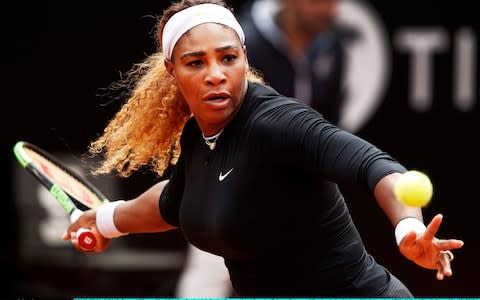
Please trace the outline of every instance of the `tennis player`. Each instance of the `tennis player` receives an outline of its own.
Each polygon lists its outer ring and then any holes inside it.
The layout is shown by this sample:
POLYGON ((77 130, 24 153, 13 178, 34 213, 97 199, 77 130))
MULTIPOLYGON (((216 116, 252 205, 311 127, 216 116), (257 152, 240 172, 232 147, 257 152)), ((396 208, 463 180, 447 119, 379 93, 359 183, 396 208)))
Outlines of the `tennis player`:
POLYGON ((370 143, 329 123, 319 112, 295 99, 283 96, 265 84, 249 68, 243 30, 230 10, 222 1, 198 1, 187 0, 174 3, 165 11, 158 24, 159 51, 132 69, 127 86, 135 85, 130 98, 109 123, 102 135, 91 144, 90 152, 104 155, 103 163, 97 170, 98 174, 114 172, 122 176, 128 176, 146 165, 161 176, 170 167, 171 175, 168 181, 161 181, 130 201, 115 201, 86 212, 70 226, 63 239, 71 240, 76 249, 87 252, 78 245, 75 232, 81 227, 90 227, 99 238, 93 252, 106 251, 113 239, 128 234, 165 231, 179 228, 192 244, 201 249, 223 257, 236 295, 243 297, 413 297, 409 289, 366 251, 336 182, 350 182, 367 186, 393 226, 400 253, 421 267, 434 270, 438 280, 451 275, 452 250, 463 247, 463 241, 455 239, 440 239, 435 237, 443 218, 439 213, 425 227, 420 209, 403 206, 394 196, 393 188, 396 181, 406 168, 389 155, 370 143))
MULTIPOLYGON (((338 125, 347 92, 344 82, 345 72, 347 65, 345 46, 352 40, 345 35, 346 29, 336 21, 340 0, 254 0, 243 6, 238 18, 245 35, 245 44, 248 50, 248 60, 250 66, 260 71, 265 82, 285 96, 293 96, 317 110, 331 123, 338 125)), ((200 250, 189 243, 187 250, 186 263, 180 275, 175 293, 175 297, 229 297, 232 291, 227 270, 221 257, 200 250)))

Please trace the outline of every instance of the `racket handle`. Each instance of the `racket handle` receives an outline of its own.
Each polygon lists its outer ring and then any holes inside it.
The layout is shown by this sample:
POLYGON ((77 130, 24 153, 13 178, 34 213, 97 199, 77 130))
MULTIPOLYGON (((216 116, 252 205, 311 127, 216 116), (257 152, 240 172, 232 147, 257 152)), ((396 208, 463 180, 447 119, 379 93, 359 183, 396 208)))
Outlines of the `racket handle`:
POLYGON ((77 238, 80 246, 85 249, 90 250, 94 248, 96 244, 96 239, 93 233, 89 229, 85 228, 81 228, 77 230, 77 238))
MULTIPOLYGON (((94 248, 96 244, 96 238, 95 236, 90 229, 85 228, 81 228, 77 230, 77 239, 79 243, 80 246, 85 249, 90 250, 94 248)), ((70 214, 70 219, 72 223, 76 221, 80 216, 84 212, 78 209, 76 209, 70 214)))

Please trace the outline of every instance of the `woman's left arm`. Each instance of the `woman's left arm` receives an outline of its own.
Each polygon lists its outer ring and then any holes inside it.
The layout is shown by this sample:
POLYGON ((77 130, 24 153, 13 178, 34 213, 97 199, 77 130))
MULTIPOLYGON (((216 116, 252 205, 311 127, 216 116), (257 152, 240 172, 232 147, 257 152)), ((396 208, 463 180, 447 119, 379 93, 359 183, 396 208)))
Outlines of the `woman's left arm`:
POLYGON ((426 227, 423 224, 423 218, 421 208, 407 207, 398 201, 394 193, 394 187, 395 183, 401 175, 400 173, 392 173, 382 178, 376 185, 374 189, 374 195, 379 205, 387 216, 392 224, 395 228, 396 237, 400 252, 408 259, 423 267, 428 269, 437 270, 436 276, 438 280, 442 280, 446 276, 452 276, 451 262, 453 255, 451 250, 460 248, 464 245, 463 241, 455 239, 439 239, 435 237, 442 221, 443 217, 441 214, 436 215, 426 227))

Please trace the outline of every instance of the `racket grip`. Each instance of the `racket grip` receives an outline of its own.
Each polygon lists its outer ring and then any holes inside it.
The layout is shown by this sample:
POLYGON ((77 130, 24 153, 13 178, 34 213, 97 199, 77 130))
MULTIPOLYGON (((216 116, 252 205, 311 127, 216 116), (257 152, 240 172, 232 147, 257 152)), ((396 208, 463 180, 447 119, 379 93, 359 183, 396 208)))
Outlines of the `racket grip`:
MULTIPOLYGON (((95 236, 90 229, 85 228, 81 228, 76 231, 78 241, 80 246, 85 249, 90 250, 94 248, 96 244, 96 238, 95 236)), ((72 223, 76 221, 80 216, 84 212, 78 209, 76 209, 71 213, 70 218, 70 220, 72 223)))

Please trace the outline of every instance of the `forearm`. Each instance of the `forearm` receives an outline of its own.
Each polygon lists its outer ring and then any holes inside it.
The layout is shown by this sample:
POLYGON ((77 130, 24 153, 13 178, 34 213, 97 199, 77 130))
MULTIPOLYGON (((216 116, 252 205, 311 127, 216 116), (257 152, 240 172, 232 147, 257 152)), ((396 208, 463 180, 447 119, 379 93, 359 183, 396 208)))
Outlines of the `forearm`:
POLYGON ((397 225, 399 221, 407 217, 413 217, 423 222, 422 212, 420 208, 408 207, 404 205, 396 199, 394 192, 394 187, 395 183, 401 175, 400 173, 393 173, 382 178, 377 184, 374 189, 374 195, 376 200, 394 227, 397 225))
POLYGON ((167 223, 160 214, 159 205, 160 194, 168 181, 166 180, 158 183, 134 199, 122 203, 116 207, 114 217, 115 225, 119 231, 126 233, 136 233, 159 232, 170 230, 175 228, 167 223))

